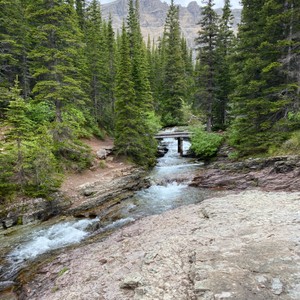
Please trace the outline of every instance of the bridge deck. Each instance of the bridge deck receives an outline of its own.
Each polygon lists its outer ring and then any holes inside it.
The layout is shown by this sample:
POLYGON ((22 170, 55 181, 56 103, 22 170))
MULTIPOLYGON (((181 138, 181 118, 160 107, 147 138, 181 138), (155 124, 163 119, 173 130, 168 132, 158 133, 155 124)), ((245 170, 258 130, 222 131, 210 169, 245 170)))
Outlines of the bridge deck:
POLYGON ((191 133, 189 132, 172 132, 168 133, 164 132, 162 132, 155 135, 156 140, 157 139, 172 138, 189 138, 191 137, 191 133))

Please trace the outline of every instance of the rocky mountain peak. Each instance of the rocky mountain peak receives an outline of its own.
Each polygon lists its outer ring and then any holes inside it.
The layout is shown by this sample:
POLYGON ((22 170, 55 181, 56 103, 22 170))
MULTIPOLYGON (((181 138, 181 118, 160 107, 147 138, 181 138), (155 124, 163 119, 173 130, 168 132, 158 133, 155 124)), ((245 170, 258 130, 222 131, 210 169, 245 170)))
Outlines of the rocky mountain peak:
MULTIPOLYGON (((167 3, 160 0, 140 0, 140 17, 141 31, 146 41, 148 35, 156 41, 162 34, 164 29, 164 25, 169 6, 167 3)), ((199 31, 199 25, 197 25, 201 17, 201 8, 196 1, 191 1, 186 8, 180 5, 180 23, 182 31, 187 40, 189 46, 194 48, 194 41, 198 31, 199 31)), ((124 19, 126 19, 128 11, 127 4, 127 0, 115 0, 117 1, 102 5, 102 9, 103 17, 108 19, 108 18, 111 13, 114 28, 117 32, 121 27, 124 19)), ((233 12, 235 19, 234 26, 236 27, 238 22, 240 21, 240 17, 241 9, 234 9, 233 12)), ((222 13, 222 9, 216 9, 218 14, 222 13)))

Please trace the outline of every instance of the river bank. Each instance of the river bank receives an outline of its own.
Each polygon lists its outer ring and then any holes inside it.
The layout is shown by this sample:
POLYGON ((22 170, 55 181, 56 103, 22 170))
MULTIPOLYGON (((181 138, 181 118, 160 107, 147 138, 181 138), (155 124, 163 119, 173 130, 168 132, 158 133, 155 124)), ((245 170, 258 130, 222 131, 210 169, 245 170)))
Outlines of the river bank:
POLYGON ((158 215, 147 217, 119 230, 102 242, 86 246, 58 255, 55 260, 41 268, 33 281, 24 285, 21 299, 55 300, 62 299, 107 299, 111 300, 142 299, 237 299, 241 300, 258 299, 300 299, 299 275, 300 261, 300 242, 299 238, 300 222, 299 205, 300 193, 268 192, 253 190, 205 200, 200 204, 183 207, 158 215))
POLYGON ((110 226, 120 221, 132 224, 119 229, 109 237, 83 244, 57 252, 49 262, 39 263, 39 267, 29 272, 23 272, 19 279, 21 286, 17 294, 8 292, 6 299, 109 299, 153 299, 242 299, 298 299, 300 295, 299 276, 297 272, 299 265, 299 238, 297 234, 300 225, 300 216, 298 212, 300 193, 274 192, 267 192, 253 188, 255 180, 247 180, 248 174, 263 172, 268 175, 283 178, 292 176, 297 181, 298 159, 280 158, 239 163, 218 162, 205 167, 188 159, 178 157, 176 143, 169 141, 170 150, 165 157, 161 158, 147 180, 131 167, 105 182, 93 177, 86 183, 82 182, 84 177, 71 180, 69 194, 74 200, 64 213, 86 218, 101 217, 100 226, 110 226), (128 197, 136 190, 146 186, 151 181, 152 186, 135 193, 135 197, 128 197), (222 190, 235 190, 231 192, 214 193, 213 189, 222 190), (113 202, 107 202, 107 195, 110 199, 113 192, 115 197, 113 202), (74 182, 81 183, 75 190, 74 182), (128 190, 116 189, 119 186, 128 190), (101 214, 104 207, 105 215, 101 214), (251 183, 245 186, 245 181, 251 183), (247 192, 240 191, 247 188, 247 192))
POLYGON ((94 215, 93 208, 98 209, 103 205, 107 207, 108 203, 112 204, 132 195, 134 191, 138 190, 148 185, 147 181, 145 177, 146 172, 123 159, 111 155, 111 151, 113 147, 113 139, 107 138, 102 141, 93 137, 92 139, 83 141, 91 148, 92 153, 95 158, 92 167, 79 173, 71 173, 67 174, 59 191, 51 195, 51 200, 42 198, 31 199, 23 197, 9 203, 0 209, 0 218, 4 228, 9 228, 16 225, 24 225, 41 222, 57 216, 71 215, 83 217, 84 216, 94 215))
POLYGON ((296 155, 292 156, 278 156, 266 158, 246 159, 248 160, 237 162, 233 162, 229 160, 214 162, 199 170, 193 179, 191 186, 202 188, 233 190, 244 190, 254 188, 259 188, 266 191, 300 191, 300 156, 296 155))

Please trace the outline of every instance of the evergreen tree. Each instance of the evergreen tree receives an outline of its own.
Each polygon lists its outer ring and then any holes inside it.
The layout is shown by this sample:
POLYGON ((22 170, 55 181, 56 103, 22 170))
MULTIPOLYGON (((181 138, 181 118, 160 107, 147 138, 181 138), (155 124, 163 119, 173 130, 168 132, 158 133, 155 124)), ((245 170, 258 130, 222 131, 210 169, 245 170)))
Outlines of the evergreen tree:
POLYGON ((217 62, 216 67, 216 83, 217 87, 216 94, 216 101, 213 108, 214 124, 214 129, 225 129, 228 124, 227 118, 228 104, 229 100, 229 96, 232 92, 232 81, 231 70, 230 66, 234 40, 234 34, 232 28, 233 16, 230 7, 230 0, 225 0, 223 10, 222 16, 220 19, 220 23, 219 30, 217 38, 217 49, 216 58, 217 62))
POLYGON ((101 118, 101 111, 102 99, 103 87, 102 89, 103 82, 101 82, 103 69, 103 55, 102 51, 103 37, 102 27, 103 25, 99 1, 93 0, 90 4, 87 9, 86 18, 86 30, 85 32, 87 45, 86 50, 86 54, 88 63, 90 82, 90 98, 92 99, 94 116, 97 118, 101 118))
MULTIPOLYGON (((20 90, 18 87, 19 82, 17 80, 14 87, 10 91, 10 101, 6 116, 6 124, 8 129, 6 132, 6 139, 2 146, 4 151, 0 154, 0 160, 2 163, 0 169, 1 186, 8 195, 14 191, 24 193, 31 196, 45 196, 57 189, 60 183, 60 177, 57 171, 57 162, 53 154, 53 142, 45 122, 43 126, 36 127, 37 124, 29 118, 30 107, 20 95, 20 90)), ((0 197, 7 198, 7 195, 0 193, 0 197)))
POLYGON ((146 133, 143 130, 143 120, 141 120, 141 112, 137 102, 132 72, 133 68, 131 61, 129 40, 124 24, 121 37, 121 44, 119 50, 119 61, 117 66, 116 89, 116 102, 115 107, 116 113, 115 136, 115 145, 119 153, 127 156, 131 158, 136 162, 140 164, 147 164, 148 160, 147 153, 144 149, 145 147, 142 135, 146 133))
MULTIPOLYGON (((1 47, 0 56, 0 89, 8 88, 13 86, 16 76, 18 76, 22 87, 22 92, 25 98, 28 97, 30 90, 30 79, 28 61, 28 54, 30 39, 29 41, 28 24, 26 17, 26 1, 14 0, 12 1, 0 0, 0 49, 1 47)), ((0 110, 2 110, 8 105, 7 98, 1 97, 0 110)))
POLYGON ((133 78, 132 77, 132 66, 130 58, 130 52, 128 36, 124 24, 123 25, 119 51, 119 59, 117 67, 116 88, 116 115, 115 138, 115 145, 121 153, 129 156, 139 153, 135 153, 135 144, 131 142, 133 135, 137 141, 138 139, 138 134, 136 130, 138 121, 136 117, 137 113, 135 103, 136 103, 133 78))
POLYGON ((184 72, 184 77, 186 81, 187 87, 185 90, 186 94, 184 98, 189 106, 193 103, 193 101, 195 90, 194 69, 193 54, 193 50, 188 47, 187 41, 184 36, 182 36, 181 41, 181 46, 182 56, 184 64, 184 68, 185 74, 184 72))
POLYGON ((116 49, 115 34, 112 25, 112 19, 110 15, 109 20, 107 26, 107 30, 106 35, 108 55, 107 62, 108 67, 107 80, 107 107, 106 109, 108 118, 107 122, 110 129, 111 130, 115 129, 114 128, 115 112, 115 88, 116 66, 116 49))
POLYGON ((213 124, 213 107, 217 100, 216 80, 216 76, 217 55, 216 55, 218 31, 219 31, 218 24, 218 17, 213 8, 215 4, 213 0, 202 1, 205 3, 202 12, 202 20, 198 23, 201 27, 196 40, 199 61, 197 73, 197 82, 198 90, 195 101, 194 106, 196 109, 202 108, 205 112, 207 117, 206 126, 207 131, 211 131, 213 124))
POLYGON ((9 132, 7 133, 8 141, 11 141, 12 148, 8 150, 4 151, 13 153, 14 163, 13 178, 17 186, 24 192, 25 187, 26 183, 26 148, 25 143, 33 137, 32 133, 33 125, 31 121, 26 114, 28 110, 28 106, 25 102, 23 98, 20 97, 20 90, 18 87, 19 83, 16 79, 15 86, 10 90, 10 94, 11 102, 10 100, 8 111, 6 115, 7 119, 7 125, 10 126, 9 132))
POLYGON ((115 65, 115 59, 114 55, 115 51, 115 42, 111 19, 106 23, 102 19, 99 1, 93 0, 87 8, 86 30, 85 31, 87 44, 86 53, 88 59, 88 63, 90 83, 90 96, 93 102, 93 109, 94 115, 101 127, 109 131, 113 130, 114 99, 115 65))
POLYGON ((260 1, 250 2, 245 0, 239 37, 238 46, 238 54, 235 67, 241 69, 242 73, 236 75, 236 83, 237 87, 232 97, 235 117, 232 127, 231 139, 241 154, 247 154, 266 151, 273 146, 279 145, 287 137, 292 125, 298 127, 299 123, 291 123, 292 117, 298 110, 295 105, 298 101, 297 88, 297 78, 288 77, 288 68, 287 57, 297 57, 297 42, 299 46, 299 38, 291 41, 291 27, 295 34, 299 28, 299 22, 294 19, 299 11, 299 5, 288 1, 260 1))
POLYGON ((138 0, 134 5, 133 1, 129 1, 129 12, 127 20, 127 31, 124 25, 119 47, 118 64, 118 69, 116 81, 116 103, 115 108, 116 118, 115 135, 116 139, 115 141, 118 152, 132 158, 138 164, 149 166, 153 165, 155 161, 156 143, 153 136, 149 122, 149 118, 153 110, 152 99, 148 77, 146 55, 146 48, 144 44, 140 30, 138 15, 138 0))
POLYGON ((152 60, 150 66, 150 73, 149 78, 151 85, 151 89, 153 94, 154 102, 154 107, 157 114, 162 115, 163 113, 163 95, 165 87, 164 82, 164 77, 166 61, 166 47, 165 38, 158 37, 157 47, 154 42, 152 46, 151 55, 152 60))
POLYGON ((76 3, 76 12, 78 17, 79 23, 79 25, 82 31, 84 31, 85 27, 85 17, 86 1, 84 0, 76 0, 75 5, 76 3))
POLYGON ((182 121, 183 116, 181 108, 185 99, 186 91, 187 87, 185 73, 185 67, 183 59, 183 55, 181 45, 181 37, 179 19, 179 7, 175 5, 173 0, 172 0, 166 17, 164 33, 165 50, 166 55, 164 75, 164 91, 162 97, 162 121, 165 126, 170 126, 180 124, 182 121))
POLYGON ((85 85, 83 75, 82 77, 84 67, 82 64, 82 36, 78 24, 73 4, 58 0, 51 0, 47 1, 39 0, 31 4, 29 8, 34 47, 30 54, 32 61, 32 73, 36 83, 32 90, 35 102, 47 102, 49 107, 53 108, 55 113, 54 132, 55 140, 59 141, 70 137, 72 130, 69 125, 64 122, 64 115, 67 115, 70 107, 77 108, 79 115, 87 98, 85 92, 81 87, 85 85))
POLYGON ((129 38, 130 49, 130 53, 132 64, 133 80, 135 85, 135 89, 137 100, 141 107, 141 111, 151 111, 153 107, 153 101, 149 79, 149 75, 146 57, 146 49, 141 32, 140 28, 139 17, 139 2, 140 1, 136 0, 134 4, 134 0, 129 0, 128 4, 129 8, 127 22, 127 30, 129 38))

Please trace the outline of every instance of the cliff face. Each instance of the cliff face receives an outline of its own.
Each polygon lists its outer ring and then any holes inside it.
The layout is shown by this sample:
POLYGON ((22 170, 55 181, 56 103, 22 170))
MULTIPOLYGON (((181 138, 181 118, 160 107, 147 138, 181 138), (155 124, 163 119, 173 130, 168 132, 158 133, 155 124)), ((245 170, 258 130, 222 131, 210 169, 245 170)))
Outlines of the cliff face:
MULTIPOLYGON (((162 35, 164 27, 165 20, 169 6, 168 4, 159 0, 140 0, 140 23, 143 36, 147 39, 148 35, 155 40, 162 35)), ((199 25, 197 25, 201 17, 201 8, 196 1, 191 1, 187 7, 180 6, 180 21, 182 32, 186 38, 190 47, 194 47, 194 40, 199 29, 199 25)), ((123 20, 126 20, 128 10, 127 7, 127 0, 117 0, 113 2, 102 6, 102 11, 104 18, 108 18, 111 13, 113 21, 114 30, 120 30, 123 20)), ((233 9, 234 19, 234 28, 236 31, 237 25, 240 21, 241 9, 233 9)), ((218 14, 222 14, 222 9, 216 9, 218 14)))

